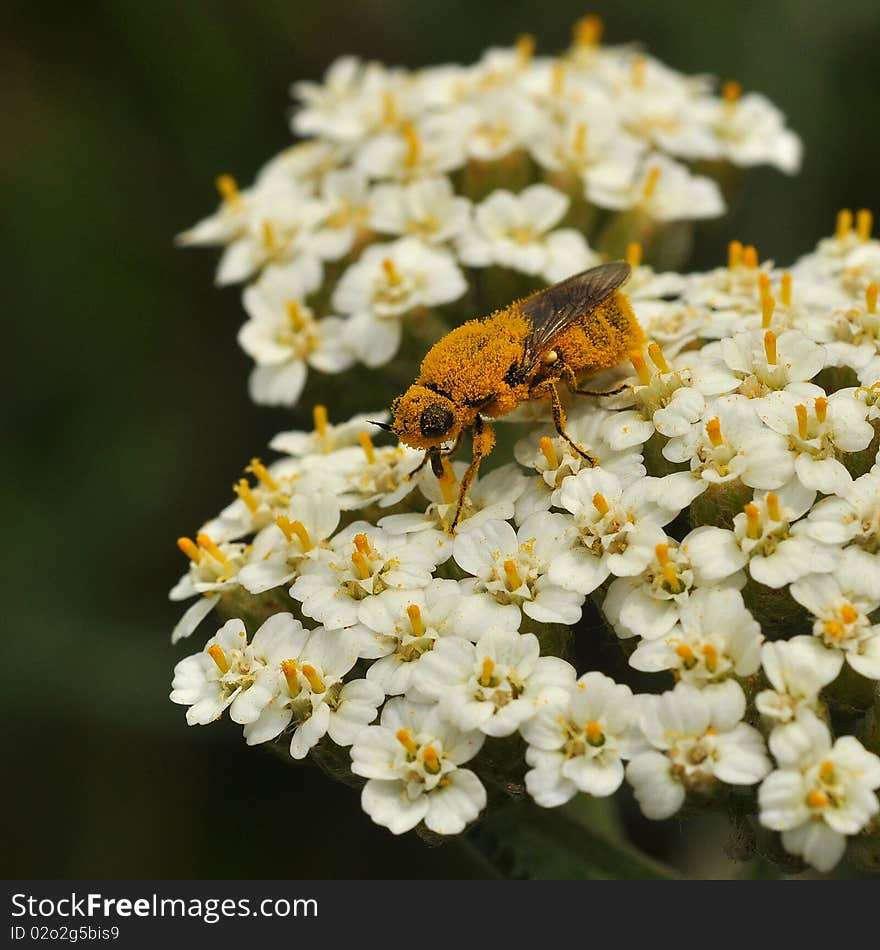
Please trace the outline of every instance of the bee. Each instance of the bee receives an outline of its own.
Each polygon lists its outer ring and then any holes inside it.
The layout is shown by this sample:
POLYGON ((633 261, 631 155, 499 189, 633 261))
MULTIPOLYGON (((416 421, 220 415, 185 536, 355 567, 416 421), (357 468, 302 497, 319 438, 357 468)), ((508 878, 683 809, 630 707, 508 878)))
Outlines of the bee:
POLYGON ((495 446, 495 435, 488 420, 507 415, 523 402, 549 399, 555 429, 577 454, 595 466, 596 460, 569 436, 559 390, 560 383, 577 396, 609 395, 579 388, 579 379, 616 365, 643 342, 643 334, 626 296, 619 291, 632 272, 627 262, 611 262, 581 272, 481 319, 468 321, 439 340, 425 356, 415 383, 391 404, 392 425, 380 424, 408 446, 425 451, 425 457, 412 476, 429 461, 436 477, 444 477, 444 459, 457 451, 466 430, 472 433, 472 460, 461 481, 455 515, 449 530, 454 533, 468 492, 482 461, 495 446))

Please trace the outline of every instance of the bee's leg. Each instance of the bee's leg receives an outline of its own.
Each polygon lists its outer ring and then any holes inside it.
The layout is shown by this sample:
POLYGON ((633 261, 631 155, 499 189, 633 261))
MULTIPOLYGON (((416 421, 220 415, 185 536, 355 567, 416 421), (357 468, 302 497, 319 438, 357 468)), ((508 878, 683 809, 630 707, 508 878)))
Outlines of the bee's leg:
POLYGON ((561 377, 565 382, 569 390, 573 395, 598 397, 616 395, 628 388, 629 384, 625 383, 611 390, 605 391, 596 391, 583 389, 579 389, 576 377, 572 369, 564 363, 561 368, 561 377))
POLYGON ((597 459, 578 445, 568 434, 566 430, 566 415, 560 399, 555 379, 548 379, 538 384, 529 394, 529 399, 540 399, 549 394, 554 426, 559 435, 566 440, 575 452, 595 467, 598 463, 597 459))
POLYGON ((459 489, 459 495, 455 515, 450 527, 450 534, 454 533, 462 512, 469 488, 477 474, 482 460, 491 452, 495 444, 495 435, 493 429, 477 415, 473 425, 472 442, 472 460, 462 478, 459 489))

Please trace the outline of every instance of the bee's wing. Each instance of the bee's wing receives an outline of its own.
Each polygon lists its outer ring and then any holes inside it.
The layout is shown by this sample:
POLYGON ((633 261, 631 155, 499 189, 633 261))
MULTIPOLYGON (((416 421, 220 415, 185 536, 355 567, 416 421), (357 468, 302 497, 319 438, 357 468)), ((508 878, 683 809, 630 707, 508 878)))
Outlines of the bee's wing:
POLYGON ((630 265, 621 260, 600 265, 572 276, 522 301, 519 307, 521 313, 534 325, 525 342, 523 357, 516 376, 521 379, 527 378, 544 354, 551 349, 557 335, 608 297, 629 278, 631 271, 630 265))

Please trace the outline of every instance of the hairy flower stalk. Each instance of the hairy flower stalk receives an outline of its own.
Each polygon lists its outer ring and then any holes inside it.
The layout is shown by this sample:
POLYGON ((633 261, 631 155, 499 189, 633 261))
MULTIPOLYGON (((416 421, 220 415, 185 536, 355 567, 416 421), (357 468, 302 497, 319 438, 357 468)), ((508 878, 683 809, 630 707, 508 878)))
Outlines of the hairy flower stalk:
MULTIPOLYGON (((697 802, 731 816, 741 858, 759 851, 786 869, 795 859, 827 872, 845 856, 868 863, 878 851, 880 627, 880 316, 880 249, 868 211, 841 212, 834 235, 785 269, 734 240, 724 267, 688 274, 664 255, 689 241, 694 220, 724 213, 722 190, 734 172, 762 162, 796 172, 800 146, 777 110, 760 95, 683 76, 640 52, 600 45, 599 21, 587 17, 564 55, 542 58, 527 37, 510 49, 491 49, 476 64, 405 71, 344 57, 317 83, 297 83, 294 132, 309 137, 271 160, 248 189, 221 175, 219 211, 181 236, 181 242, 224 245, 217 283, 246 283, 240 344, 255 361, 249 392, 258 403, 292 406, 330 373, 356 373, 329 405, 314 404, 311 429, 282 432, 238 475, 230 505, 178 544, 188 566, 171 598, 191 601, 172 639, 191 637, 214 611, 226 622, 201 650, 177 663, 171 699, 188 707, 187 722, 205 725, 228 711, 249 742, 316 760, 330 775, 360 786, 364 811, 394 834, 459 835, 488 812, 482 839, 506 811, 561 852, 592 835, 582 803, 608 801, 627 782, 647 818, 662 820, 697 802), (375 427, 427 348, 450 328, 611 256, 625 256, 633 271, 624 287, 646 338, 625 363, 589 381, 603 396, 567 399, 567 431, 586 456, 557 434, 545 402, 527 403, 498 427, 498 447, 469 490, 453 532, 466 465, 446 458, 435 471, 375 427), (655 675, 655 693, 638 693, 645 674, 655 675), (551 819, 533 820, 540 808, 560 808, 551 819)), ((660 874, 651 863, 607 842, 595 848, 605 874, 660 874)))

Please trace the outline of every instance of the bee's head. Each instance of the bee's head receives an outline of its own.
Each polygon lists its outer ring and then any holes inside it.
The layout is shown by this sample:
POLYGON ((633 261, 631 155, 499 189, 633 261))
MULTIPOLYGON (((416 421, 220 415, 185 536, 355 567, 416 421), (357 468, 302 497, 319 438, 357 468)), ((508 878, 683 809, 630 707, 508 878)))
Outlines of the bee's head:
POLYGON ((401 441, 412 448, 425 449, 435 448, 456 438, 461 430, 463 422, 460 409, 448 398, 420 385, 413 385, 400 397, 393 402, 391 409, 393 420, 391 428, 401 441))

